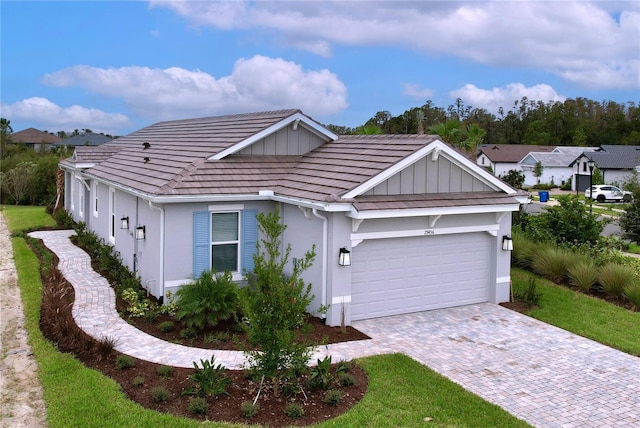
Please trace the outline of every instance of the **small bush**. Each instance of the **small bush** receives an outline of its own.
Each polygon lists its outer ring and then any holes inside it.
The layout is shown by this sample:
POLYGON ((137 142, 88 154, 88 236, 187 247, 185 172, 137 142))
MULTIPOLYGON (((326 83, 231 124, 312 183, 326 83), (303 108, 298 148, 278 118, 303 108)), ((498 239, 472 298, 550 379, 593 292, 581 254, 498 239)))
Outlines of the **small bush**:
POLYGON ((156 371, 159 376, 163 378, 168 378, 172 376, 173 372, 173 367, 164 365, 157 367, 156 371))
POLYGON ((285 413, 288 417, 293 419, 297 419, 303 416, 305 412, 303 408, 300 404, 296 403, 289 403, 285 408, 285 413))
POLYGON ((339 379, 341 386, 346 386, 344 387, 355 385, 356 382, 354 377, 351 375, 347 373, 340 373, 339 375, 339 379))
POLYGON ((174 323, 171 321, 163 321, 165 322, 161 322, 158 326, 158 329, 162 332, 166 333, 172 331, 174 327, 174 323))
POLYGON ((208 404, 205 398, 201 397, 194 397, 189 400, 189 412, 193 414, 205 414, 208 409, 208 404))
POLYGON ((231 335, 227 332, 215 332, 217 333, 208 334, 204 336, 203 341, 206 343, 213 343, 215 344, 228 341, 231 340, 231 335))
POLYGON ((614 263, 608 263, 600 269, 600 273, 597 281, 602 285, 603 289, 608 295, 616 297, 621 296, 626 286, 634 282, 635 273, 630 267, 614 263))
POLYGON ((636 283, 629 283, 624 288, 623 295, 632 303, 636 311, 640 310, 640 284, 636 283))
POLYGON ((177 291, 177 317, 189 327, 201 330, 207 327, 217 325, 219 321, 228 319, 237 312, 239 304, 238 299, 238 286, 233 282, 231 273, 217 274, 209 270, 204 270, 195 282, 185 285, 177 291))
POLYGON ((539 302, 540 293, 537 292, 537 282, 535 278, 529 278, 527 286, 523 291, 515 293, 515 297, 519 300, 524 302, 530 307, 538 306, 539 302))
POLYGON ((333 380, 333 377, 331 373, 331 356, 328 356, 323 359, 317 359, 317 365, 311 368, 310 371, 309 381, 308 385, 312 387, 318 387, 323 389, 327 389, 333 380))
POLYGON ((102 359, 106 357, 113 352, 114 349, 117 342, 117 339, 111 336, 106 336, 96 342, 96 350, 98 354, 102 359))
POLYGON ((116 363, 116 368, 119 370, 124 370, 135 366, 135 360, 132 356, 124 355, 122 354, 117 356, 116 363))
POLYGON ((212 356, 211 361, 205 360, 200 361, 202 367, 201 369, 195 361, 194 363, 195 373, 189 377, 190 381, 194 383, 194 387, 189 389, 189 393, 196 393, 201 396, 216 396, 225 393, 230 380, 224 375, 225 367, 220 364, 215 365, 215 356, 212 356))
POLYGON ((59 227, 65 229, 74 229, 75 223, 73 219, 69 213, 64 209, 58 209, 53 215, 53 217, 59 227))
POLYGON ((139 387, 143 385, 144 385, 145 381, 146 381, 144 377, 140 376, 135 376, 131 381, 133 386, 139 387))
POLYGON ((598 279, 598 269, 591 262, 585 261, 581 261, 568 268, 568 275, 572 284, 584 292, 589 292, 598 279))
POLYGON ((336 373, 346 373, 350 371, 351 369, 351 363, 348 361, 340 361, 336 366, 336 373))
POLYGON ((154 387, 151 392, 153 399, 157 402, 167 402, 169 398, 170 394, 170 393, 166 388, 162 387, 154 387))
POLYGON ((191 328, 180 329, 180 337, 187 339, 193 339, 197 337, 197 332, 195 329, 191 328))
POLYGON ((249 419, 253 417, 257 414, 259 410, 259 406, 257 403, 255 404, 251 401, 244 401, 243 403, 242 401, 240 408, 240 412, 241 414, 244 418, 249 419))
POLYGON ((343 392, 340 390, 330 390, 326 392, 324 399, 325 404, 335 407, 339 405, 341 403, 344 396, 343 392))

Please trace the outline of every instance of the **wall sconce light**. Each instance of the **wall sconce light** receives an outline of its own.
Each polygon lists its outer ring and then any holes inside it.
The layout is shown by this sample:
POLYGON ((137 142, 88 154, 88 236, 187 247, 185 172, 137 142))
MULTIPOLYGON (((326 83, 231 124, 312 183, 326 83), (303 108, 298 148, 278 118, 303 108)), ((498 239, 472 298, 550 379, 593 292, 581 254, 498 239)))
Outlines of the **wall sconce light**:
POLYGON ((502 249, 505 251, 513 251, 513 242, 512 238, 508 235, 504 235, 506 236, 503 236, 502 245, 502 249))
POLYGON ((129 217, 127 216, 123 216, 121 219, 121 229, 128 229, 129 227, 129 217))
POLYGON ((145 239, 146 235, 146 227, 144 226, 137 226, 135 230, 135 237, 137 240, 141 240, 145 239))
POLYGON ((345 247, 339 249, 339 259, 338 264, 341 266, 350 266, 351 264, 351 260, 350 251, 345 247))

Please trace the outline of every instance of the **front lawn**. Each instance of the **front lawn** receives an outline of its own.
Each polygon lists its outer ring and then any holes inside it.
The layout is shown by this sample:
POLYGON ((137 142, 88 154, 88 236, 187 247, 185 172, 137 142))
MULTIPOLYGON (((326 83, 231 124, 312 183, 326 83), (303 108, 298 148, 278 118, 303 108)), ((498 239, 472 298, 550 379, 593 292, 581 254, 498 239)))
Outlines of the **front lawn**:
POLYGON ((511 272, 514 293, 523 292, 528 284, 530 278, 535 278, 538 284, 537 288, 540 295, 540 307, 529 310, 528 315, 547 323, 601 343, 630 354, 640 356, 640 312, 635 312, 616 306, 605 301, 570 289, 564 286, 560 286, 522 269, 513 268, 511 272))
MULTIPOLYGON (((47 422, 50 427, 152 427, 161 426, 182 427, 201 426, 199 422, 144 409, 125 397, 117 384, 97 371, 87 368, 71 355, 58 352, 55 346, 45 339, 39 329, 39 319, 42 285, 39 275, 39 262, 22 237, 15 237, 12 242, 31 346, 39 367, 39 377, 43 387, 47 410, 47 422)), ((500 408, 485 401, 422 365, 403 355, 387 355, 362 359, 358 362, 366 369, 369 377, 369 388, 364 399, 349 412, 318 426, 338 426, 423 427, 428 422, 437 426, 475 427, 480 426, 529 426, 500 408)), ((28 229, 53 226, 53 221, 44 212, 44 208, 22 207, 7 207, 4 212, 10 229, 13 233, 28 229)), ((239 426, 223 423, 207 423, 211 427, 239 426)))

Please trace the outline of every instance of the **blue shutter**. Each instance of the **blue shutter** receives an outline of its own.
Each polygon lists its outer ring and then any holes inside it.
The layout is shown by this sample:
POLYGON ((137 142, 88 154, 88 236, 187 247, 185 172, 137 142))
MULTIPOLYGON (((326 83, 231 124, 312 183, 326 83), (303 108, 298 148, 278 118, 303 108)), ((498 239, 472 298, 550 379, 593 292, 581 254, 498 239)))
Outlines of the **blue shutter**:
POLYGON ((210 268, 211 259, 210 258, 211 243, 210 224, 210 214, 207 210, 203 212, 194 212, 193 233, 193 277, 196 278, 205 270, 210 268))
POLYGON ((253 209, 250 210, 244 210, 242 213, 242 231, 241 262, 241 272, 244 274, 253 271, 254 267, 253 257, 256 251, 258 236, 258 225, 256 216, 259 210, 253 209))

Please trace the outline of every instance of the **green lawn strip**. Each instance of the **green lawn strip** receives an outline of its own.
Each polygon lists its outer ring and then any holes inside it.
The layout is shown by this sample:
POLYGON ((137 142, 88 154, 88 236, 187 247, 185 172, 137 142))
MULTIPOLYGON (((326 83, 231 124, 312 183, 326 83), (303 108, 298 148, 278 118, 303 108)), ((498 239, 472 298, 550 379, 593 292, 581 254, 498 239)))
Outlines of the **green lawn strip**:
POLYGON ((56 224, 52 217, 46 213, 44 207, 24 206, 14 206, 4 205, 0 208, 4 211, 8 227, 11 232, 27 230, 34 228, 54 227, 56 224))
POLYGON ((425 366, 402 354, 392 354, 359 359, 359 363, 369 372, 369 389, 364 399, 349 412, 320 426, 377 427, 422 427, 426 426, 447 427, 525 427, 529 425, 511 415, 499 407, 487 402, 425 366), (431 418, 431 422, 426 423, 424 418, 431 418))
POLYGON ((634 243, 630 243, 627 252, 635 254, 640 254, 640 246, 634 243))
POLYGON ((529 315, 542 321, 633 355, 640 356, 640 312, 633 312, 619 307, 597 298, 573 291, 567 287, 556 285, 529 272, 518 268, 513 268, 511 272, 514 293, 524 290, 528 283, 528 279, 532 277, 537 279, 540 296, 540 307, 530 311, 529 315))
MULTIPOLYGON (((158 426, 187 427, 201 426, 199 422, 144 409, 124 396, 118 384, 97 371, 87 368, 71 355, 61 353, 43 337, 38 326, 42 289, 39 273, 39 261, 22 238, 13 238, 14 255, 23 302, 30 345, 39 367, 39 378, 43 387, 49 427, 154 427, 158 426)), ((346 414, 317 426, 423 426, 425 417, 433 418, 433 426, 502 426, 529 426, 497 406, 489 403, 406 356, 400 355, 388 355, 362 359, 361 363, 369 375, 369 389, 361 403, 346 414)), ((12 232, 51 224, 43 215, 44 209, 19 209, 7 209, 4 214, 12 232)), ((212 427, 244 426, 224 423, 207 423, 212 427)))

